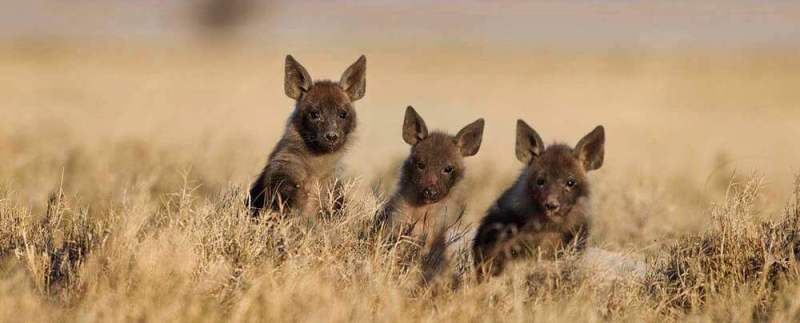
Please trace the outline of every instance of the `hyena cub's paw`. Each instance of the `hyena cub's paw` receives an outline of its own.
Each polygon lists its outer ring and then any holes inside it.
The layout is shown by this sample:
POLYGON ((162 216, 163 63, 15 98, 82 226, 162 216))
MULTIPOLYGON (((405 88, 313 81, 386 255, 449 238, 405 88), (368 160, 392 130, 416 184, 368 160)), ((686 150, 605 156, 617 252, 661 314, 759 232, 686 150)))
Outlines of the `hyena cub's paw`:
POLYGON ((301 185, 295 181, 285 177, 281 177, 279 178, 274 178, 272 182, 272 198, 274 206, 292 207, 296 204, 298 200, 302 198, 303 193, 301 185))

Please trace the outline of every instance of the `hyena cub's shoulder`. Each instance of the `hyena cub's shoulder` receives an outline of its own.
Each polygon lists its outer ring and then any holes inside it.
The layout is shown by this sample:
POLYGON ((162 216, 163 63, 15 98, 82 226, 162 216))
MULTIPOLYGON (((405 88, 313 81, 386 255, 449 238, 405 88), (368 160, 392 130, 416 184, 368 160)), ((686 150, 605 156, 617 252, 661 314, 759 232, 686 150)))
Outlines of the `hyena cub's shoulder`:
POLYGON ((603 164, 605 136, 603 127, 599 126, 586 136, 573 148, 563 144, 556 144, 545 147, 539 135, 523 121, 519 119, 517 126, 516 157, 527 165, 516 181, 498 200, 490 209, 482 221, 473 244, 473 254, 479 274, 499 274, 507 261, 516 257, 536 255, 548 258, 555 257, 558 251, 571 247, 583 250, 587 241, 590 222, 588 217, 590 189, 587 173, 600 168, 603 164))
MULTIPOLYGON (((314 197, 330 195, 324 194, 326 190, 336 190, 335 170, 349 141, 349 135, 356 129, 356 112, 352 103, 364 97, 366 85, 366 58, 362 56, 344 72, 339 82, 327 81, 314 81, 302 65, 290 55, 286 57, 284 90, 287 96, 295 100, 295 108, 288 121, 284 134, 270 155, 267 164, 258 178, 251 186, 249 204, 254 216, 265 208, 276 210, 294 210, 306 215, 314 215, 317 202, 314 197)), ((341 195, 334 202, 341 203, 341 195)))
POLYGON ((480 149, 485 121, 480 119, 466 126, 455 135, 437 131, 429 132, 425 122, 410 105, 406 110, 402 135, 405 142, 411 146, 410 154, 403 164, 398 185, 390 200, 376 213, 374 231, 378 233, 387 233, 391 240, 401 236, 412 238, 420 248, 412 250, 411 253, 421 255, 422 282, 429 283, 446 268, 452 253, 452 247, 463 234, 459 225, 464 206, 453 201, 454 190, 464 176, 465 172, 464 158, 476 155, 480 149))

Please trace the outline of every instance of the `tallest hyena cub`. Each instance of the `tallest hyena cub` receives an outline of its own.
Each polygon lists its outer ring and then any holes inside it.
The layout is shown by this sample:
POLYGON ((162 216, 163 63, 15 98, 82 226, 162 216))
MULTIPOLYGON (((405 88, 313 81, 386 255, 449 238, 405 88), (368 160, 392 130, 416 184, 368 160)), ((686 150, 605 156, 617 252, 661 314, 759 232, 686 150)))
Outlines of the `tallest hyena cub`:
POLYGON ((286 209, 294 211, 305 217, 314 217, 318 211, 320 203, 331 202, 337 204, 342 203, 336 175, 339 162, 348 143, 348 137, 356 129, 356 114, 352 104, 364 96, 366 85, 366 59, 363 55, 345 71, 338 83, 326 80, 314 82, 304 67, 289 54, 285 63, 285 94, 296 101, 295 108, 289 119, 283 136, 270 155, 267 165, 252 186, 250 192, 250 207, 255 216, 263 209, 282 210, 286 209), (326 199, 333 199, 333 201, 323 201, 319 198, 326 199))

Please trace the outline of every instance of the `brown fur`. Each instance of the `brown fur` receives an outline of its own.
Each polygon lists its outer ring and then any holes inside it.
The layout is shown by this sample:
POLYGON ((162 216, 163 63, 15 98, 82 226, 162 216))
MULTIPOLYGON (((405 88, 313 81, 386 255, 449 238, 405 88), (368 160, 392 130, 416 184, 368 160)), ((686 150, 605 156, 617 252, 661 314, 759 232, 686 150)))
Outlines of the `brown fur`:
POLYGON ((320 203, 334 204, 336 208, 341 207, 342 199, 337 178, 337 169, 341 158, 349 143, 349 136, 356 128, 356 114, 352 103, 363 97, 366 84, 365 76, 366 66, 366 58, 362 56, 346 70, 339 82, 325 81, 312 82, 311 77, 302 65, 289 55, 286 59, 285 82, 284 86, 286 95, 296 100, 295 108, 288 121, 284 134, 271 153, 267 164, 258 178, 251 187, 249 204, 255 217, 264 208, 269 208, 275 211, 293 210, 305 217, 313 217, 318 214, 320 203), (332 201, 328 201, 329 192, 334 192, 332 201))
POLYGON ((534 256, 553 259, 559 251, 572 247, 581 252, 586 246, 590 226, 589 215, 590 211, 589 200, 590 193, 587 172, 602 167, 604 155, 604 129, 599 127, 582 139, 574 149, 562 144, 555 144, 545 148, 538 134, 520 119, 517 126, 517 158, 528 164, 513 186, 506 191, 490 209, 481 223, 473 245, 473 254, 479 276, 500 274, 509 260, 522 256, 534 256))
POLYGON ((467 126, 454 136, 441 132, 429 132, 423 120, 410 105, 406 111, 403 133, 403 138, 411 147, 411 153, 402 166, 400 179, 395 192, 388 201, 376 215, 375 226, 376 231, 384 230, 396 239, 400 236, 410 237, 418 246, 422 246, 424 281, 431 281, 446 265, 447 249, 460 235, 456 232, 465 208, 453 195, 453 191, 463 177, 465 170, 463 158, 477 154, 481 144, 484 125, 482 118, 467 126))

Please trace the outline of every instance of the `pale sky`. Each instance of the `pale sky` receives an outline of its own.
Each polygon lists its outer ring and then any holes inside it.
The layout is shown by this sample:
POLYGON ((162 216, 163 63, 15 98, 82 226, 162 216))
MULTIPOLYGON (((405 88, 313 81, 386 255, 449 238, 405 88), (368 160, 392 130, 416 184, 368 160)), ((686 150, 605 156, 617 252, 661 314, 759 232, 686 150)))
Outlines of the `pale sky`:
MULTIPOLYGON (((254 41, 312 39, 318 41, 389 41, 452 42, 505 43, 598 47, 796 47, 800 46, 800 1, 748 1, 742 0, 714 1, 525 1, 381 1, 291 1, 272 3, 260 2, 241 34, 243 39, 254 41)), ((102 40, 173 40, 193 35, 191 5, 199 0, 7 0, 0 3, 0 41, 48 38, 102 40)))

